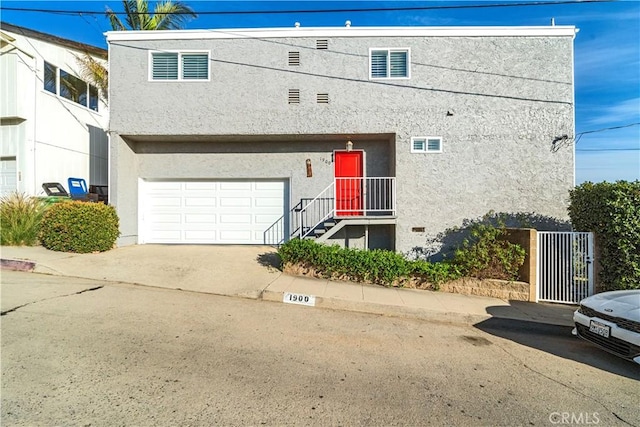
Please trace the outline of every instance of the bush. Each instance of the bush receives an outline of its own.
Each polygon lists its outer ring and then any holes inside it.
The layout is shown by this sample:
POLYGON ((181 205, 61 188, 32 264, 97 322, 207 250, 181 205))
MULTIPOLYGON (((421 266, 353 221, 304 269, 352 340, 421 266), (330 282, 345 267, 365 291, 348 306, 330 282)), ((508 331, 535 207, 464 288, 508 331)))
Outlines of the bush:
POLYGON ((8 196, 4 197, 0 200, 0 244, 4 245, 15 246, 21 245, 32 246, 37 244, 41 221, 46 208, 46 204, 42 200, 30 197, 21 193, 13 193, 8 196))
POLYGON ((384 250, 364 250, 323 245, 310 240, 293 239, 281 246, 278 252, 284 266, 291 264, 314 269, 325 277, 334 277, 357 281, 362 281, 385 285, 393 285, 413 275, 421 276, 431 283, 436 284, 461 277, 456 267, 445 263, 433 264, 423 260, 411 261, 404 258, 400 253, 384 250))
POLYGON ((599 259, 601 268, 599 278, 605 290, 640 289, 640 181, 631 182, 619 181, 615 183, 604 182, 595 184, 590 182, 583 183, 570 192, 570 203, 568 212, 575 229, 579 231, 590 231, 594 232, 600 255, 599 259))
POLYGON ((507 232, 503 224, 497 227, 479 223, 473 225, 470 229, 470 238, 464 240, 462 244, 454 253, 453 263, 458 266, 462 275, 484 279, 488 278, 508 280, 517 280, 519 268, 524 264, 525 250, 518 245, 509 242, 503 239, 507 232))
POLYGON ((67 252, 86 253, 100 251, 100 252, 112 249, 116 239, 119 235, 119 222, 115 209, 111 206, 100 203, 93 203, 75 201, 66 203, 57 203, 50 206, 45 213, 41 226, 40 239, 43 246, 51 250, 67 252))
POLYGON ((460 278, 462 275, 461 271, 456 264, 446 261, 435 263, 419 260, 411 261, 411 275, 422 277, 429 283, 434 284, 437 290, 439 284, 460 278))

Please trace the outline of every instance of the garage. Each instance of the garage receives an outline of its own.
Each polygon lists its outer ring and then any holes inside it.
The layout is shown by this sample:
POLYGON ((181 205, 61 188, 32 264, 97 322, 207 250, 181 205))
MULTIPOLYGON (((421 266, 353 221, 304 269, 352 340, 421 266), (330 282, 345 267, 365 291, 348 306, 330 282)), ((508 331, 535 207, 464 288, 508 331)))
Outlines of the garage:
POLYGON ((10 157, 4 158, 0 158, 0 197, 6 196, 16 191, 17 187, 17 165, 15 157, 9 158, 10 157))
POLYGON ((140 184, 140 208, 139 239, 141 243, 186 244, 264 244, 264 232, 273 224, 280 219, 288 208, 287 180, 143 180, 140 184))

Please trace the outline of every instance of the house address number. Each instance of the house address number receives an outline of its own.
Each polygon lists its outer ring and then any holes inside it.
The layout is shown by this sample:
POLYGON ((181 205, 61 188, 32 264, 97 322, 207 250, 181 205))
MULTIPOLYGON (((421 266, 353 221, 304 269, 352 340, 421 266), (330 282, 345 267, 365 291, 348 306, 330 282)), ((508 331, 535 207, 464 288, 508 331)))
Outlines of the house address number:
POLYGON ((288 303, 295 304, 310 306, 315 306, 315 295, 310 295, 291 293, 284 293, 283 300, 284 303, 288 303))

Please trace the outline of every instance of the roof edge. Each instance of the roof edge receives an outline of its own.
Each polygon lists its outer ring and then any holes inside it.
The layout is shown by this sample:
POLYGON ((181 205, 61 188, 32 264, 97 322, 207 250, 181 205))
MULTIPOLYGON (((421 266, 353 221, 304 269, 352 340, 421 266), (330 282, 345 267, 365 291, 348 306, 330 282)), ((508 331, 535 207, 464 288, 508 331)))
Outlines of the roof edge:
POLYGON ((45 41, 92 54, 106 59, 108 55, 108 51, 106 49, 95 46, 45 33, 5 22, 0 20, 0 30, 12 33, 45 41))
POLYGON ((502 26, 436 27, 415 27, 307 27, 228 29, 202 29, 151 31, 109 31, 105 33, 108 42, 113 41, 187 40, 200 39, 270 38, 325 37, 574 37, 578 30, 575 26, 502 26))

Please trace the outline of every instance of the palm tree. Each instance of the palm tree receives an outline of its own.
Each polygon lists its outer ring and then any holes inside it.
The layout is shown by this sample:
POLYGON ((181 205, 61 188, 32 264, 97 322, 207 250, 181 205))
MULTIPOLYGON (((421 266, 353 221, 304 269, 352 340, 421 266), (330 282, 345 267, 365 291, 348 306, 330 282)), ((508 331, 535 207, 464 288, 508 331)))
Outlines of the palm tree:
POLYGON ((197 16, 190 7, 179 1, 166 0, 155 5, 154 14, 150 15, 148 11, 148 0, 123 0, 123 4, 126 15, 126 26, 111 9, 107 7, 106 14, 114 31, 137 30, 170 30, 181 29, 187 21, 197 16))
MULTIPOLYGON (((189 6, 180 1, 166 0, 155 4, 153 14, 149 14, 149 0, 122 0, 123 5, 126 16, 124 24, 116 13, 107 6, 106 13, 113 31, 142 30, 170 30, 181 29, 191 19, 198 16, 189 6)), ((108 99, 108 73, 106 67, 86 53, 76 58, 81 68, 82 76, 99 89, 102 100, 106 103, 108 99)))

